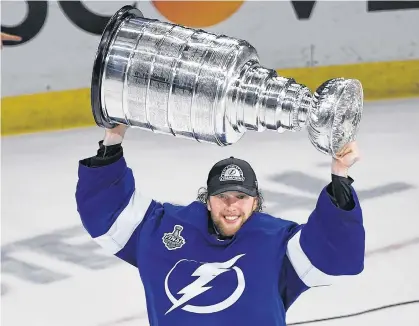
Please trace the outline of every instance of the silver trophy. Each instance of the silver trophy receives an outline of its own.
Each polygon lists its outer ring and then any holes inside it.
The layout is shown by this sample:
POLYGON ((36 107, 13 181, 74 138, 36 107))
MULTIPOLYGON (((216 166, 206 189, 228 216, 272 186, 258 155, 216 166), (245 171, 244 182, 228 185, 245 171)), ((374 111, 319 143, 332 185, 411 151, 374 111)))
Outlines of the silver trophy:
POLYGON ((91 95, 93 115, 98 126, 110 128, 120 124, 221 146, 235 144, 248 130, 261 132, 267 129, 279 132, 287 131, 299 131, 306 126, 311 143, 321 152, 333 156, 347 143, 355 139, 363 109, 363 88, 358 80, 338 78, 325 81, 313 95, 308 88, 292 79, 279 76, 274 69, 265 68, 260 63, 256 50, 247 41, 143 17, 141 11, 131 6, 124 6, 111 18, 104 31, 97 51, 92 74, 91 95))

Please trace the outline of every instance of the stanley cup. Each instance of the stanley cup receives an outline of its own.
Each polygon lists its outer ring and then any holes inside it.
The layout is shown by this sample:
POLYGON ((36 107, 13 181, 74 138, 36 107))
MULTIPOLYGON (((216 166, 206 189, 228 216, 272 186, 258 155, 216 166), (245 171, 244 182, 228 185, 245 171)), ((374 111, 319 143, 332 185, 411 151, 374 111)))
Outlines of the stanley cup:
POLYGON ((363 109, 363 91, 359 80, 338 78, 325 81, 313 95, 308 88, 292 79, 279 76, 276 71, 262 66, 256 51, 247 41, 143 17, 141 11, 131 6, 124 6, 111 18, 104 31, 97 51, 92 74, 91 95, 93 115, 98 126, 110 128, 120 124, 221 146, 231 145, 239 141, 246 131, 298 131, 306 127, 311 142, 320 152, 333 156, 347 143, 355 139, 363 109))

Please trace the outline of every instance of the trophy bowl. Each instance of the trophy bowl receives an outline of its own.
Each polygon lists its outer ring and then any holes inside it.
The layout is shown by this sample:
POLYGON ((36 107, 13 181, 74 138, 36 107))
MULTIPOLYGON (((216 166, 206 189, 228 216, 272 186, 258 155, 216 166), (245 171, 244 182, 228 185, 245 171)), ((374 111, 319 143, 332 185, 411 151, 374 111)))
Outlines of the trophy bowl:
POLYGON ((307 128, 310 141, 316 149, 323 153, 336 157, 336 155, 346 144, 355 140, 358 132, 363 110, 363 91, 361 83, 355 79, 336 78, 327 81, 317 88, 314 94, 308 121, 307 122, 307 128))

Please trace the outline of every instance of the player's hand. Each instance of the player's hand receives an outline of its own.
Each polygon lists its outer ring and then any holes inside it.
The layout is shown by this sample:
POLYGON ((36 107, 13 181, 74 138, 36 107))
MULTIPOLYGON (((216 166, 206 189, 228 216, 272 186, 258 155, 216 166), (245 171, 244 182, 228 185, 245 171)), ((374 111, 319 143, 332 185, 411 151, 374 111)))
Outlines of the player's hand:
POLYGON ((13 35, 1 32, 1 40, 0 47, 1 49, 3 45, 3 41, 20 41, 23 39, 19 36, 13 35))
POLYGON ((360 160, 360 155, 356 140, 345 145, 337 154, 337 158, 332 158, 332 165, 331 169, 333 174, 341 176, 347 177, 349 168, 358 161, 360 160))
POLYGON ((117 125, 117 126, 111 129, 105 129, 105 135, 103 143, 103 145, 108 146, 117 144, 122 143, 123 140, 126 132, 128 128, 128 126, 124 125, 117 125))

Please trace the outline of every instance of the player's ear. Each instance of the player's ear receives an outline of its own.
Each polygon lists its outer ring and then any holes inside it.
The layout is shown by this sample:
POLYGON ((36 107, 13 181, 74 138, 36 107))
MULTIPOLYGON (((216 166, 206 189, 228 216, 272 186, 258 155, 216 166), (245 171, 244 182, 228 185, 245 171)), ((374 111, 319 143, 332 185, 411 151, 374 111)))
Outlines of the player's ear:
POLYGON ((258 200, 257 196, 254 200, 253 207, 253 211, 255 211, 257 209, 258 205, 258 200))
POLYGON ((207 203, 207 207, 208 211, 211 211, 211 207, 209 198, 208 196, 206 203, 207 203))

